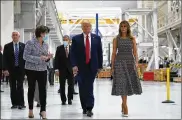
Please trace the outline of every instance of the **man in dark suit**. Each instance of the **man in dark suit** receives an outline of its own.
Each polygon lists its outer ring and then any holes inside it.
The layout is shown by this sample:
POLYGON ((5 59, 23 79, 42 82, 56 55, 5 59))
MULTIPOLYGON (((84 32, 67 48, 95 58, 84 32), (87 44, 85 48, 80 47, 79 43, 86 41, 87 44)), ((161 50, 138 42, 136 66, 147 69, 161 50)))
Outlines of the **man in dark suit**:
POLYGON ((19 41, 20 35, 18 31, 14 31, 13 33, 12 31, 12 37, 13 41, 9 43, 4 46, 3 60, 3 64, 4 74, 5 76, 9 76, 10 88, 10 93, 12 105, 11 109, 18 108, 20 109, 25 108, 24 97, 24 90, 23 86, 24 76, 24 68, 25 62, 23 59, 23 55, 25 44, 20 42, 19 41))
MULTIPOLYGON (((0 44, 0 85, 1 85, 1 81, 2 81, 2 63, 3 63, 3 56, 1 51, 2 51, 2 48, 0 44)), ((0 92, 5 92, 0 89, 0 92)), ((0 87, 1 88, 1 87, 0 87)))
POLYGON ((73 93, 73 75, 72 68, 70 60, 70 53, 69 38, 67 35, 63 37, 63 40, 64 44, 57 47, 55 58, 55 73, 58 77, 59 75, 60 89, 60 94, 62 102, 62 105, 65 105, 66 103, 67 98, 65 94, 65 83, 67 78, 68 82, 68 104, 72 105, 73 93))
POLYGON ((102 46, 101 39, 100 37, 96 35, 91 33, 91 25, 89 21, 85 21, 82 23, 82 27, 83 33, 75 36, 72 38, 71 57, 71 61, 73 69, 73 74, 77 74, 77 78, 79 87, 79 92, 81 104, 83 110, 83 114, 87 114, 87 116, 91 117, 93 114, 92 110, 94 106, 93 84, 96 76, 96 75, 100 69, 102 69, 103 58, 102 51, 102 46))

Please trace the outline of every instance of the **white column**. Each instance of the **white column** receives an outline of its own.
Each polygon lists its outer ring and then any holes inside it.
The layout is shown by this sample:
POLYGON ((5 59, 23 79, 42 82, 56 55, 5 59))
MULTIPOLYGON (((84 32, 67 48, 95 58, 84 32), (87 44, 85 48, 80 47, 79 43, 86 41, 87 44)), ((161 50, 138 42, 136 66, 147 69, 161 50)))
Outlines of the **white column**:
POLYGON ((24 43, 28 42, 27 41, 32 39, 33 35, 31 32, 24 32, 24 43))
MULTIPOLYGON (((146 19, 147 23, 146 21, 147 25, 147 29, 150 34, 151 32, 151 25, 152 19, 151 18, 151 14, 150 14, 146 16, 146 19)), ((146 35, 149 41, 150 36, 149 38, 149 36, 147 33, 146 35)), ((150 40, 151 40, 152 39, 150 39, 150 40)))
POLYGON ((169 46, 168 50, 169 48, 169 50, 168 54, 169 58, 173 58, 173 47, 171 46, 169 46))
POLYGON ((159 45, 158 40, 157 25, 157 1, 154 0, 154 4, 153 15, 153 32, 154 30, 153 34, 154 32, 153 41, 154 45, 153 50, 154 48, 153 52, 154 50, 154 55, 155 69, 158 69, 159 67, 159 57, 158 59, 159 53, 159 45))
POLYGON ((5 47, 3 46, 12 40, 11 35, 14 30, 14 1, 1 1, 1 43, 2 47, 5 47))
POLYGON ((171 11, 171 1, 169 1, 171 0, 167 1, 168 7, 168 11, 166 12, 170 13, 171 11))
MULTIPOLYGON (((139 43, 143 41, 143 35, 142 37, 143 31, 144 30, 140 27, 138 27, 138 32, 142 34, 138 34, 137 41, 139 43)), ((143 8, 142 3, 144 1, 137 1, 137 8, 143 8)), ((138 17, 138 23, 139 25, 143 25, 142 22, 142 17, 140 14, 138 17)), ((143 51, 140 47, 138 50, 138 56, 141 56, 143 52, 143 51)))

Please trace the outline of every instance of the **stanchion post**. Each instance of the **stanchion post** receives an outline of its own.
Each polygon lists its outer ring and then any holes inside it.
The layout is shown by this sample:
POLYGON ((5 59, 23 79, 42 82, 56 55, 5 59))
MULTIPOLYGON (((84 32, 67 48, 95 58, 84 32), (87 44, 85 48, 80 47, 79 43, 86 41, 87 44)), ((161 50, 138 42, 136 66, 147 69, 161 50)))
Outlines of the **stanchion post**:
POLYGON ((170 68, 167 68, 167 79, 166 83, 167 93, 167 100, 166 100, 161 103, 174 103, 174 101, 171 101, 170 98, 170 68))

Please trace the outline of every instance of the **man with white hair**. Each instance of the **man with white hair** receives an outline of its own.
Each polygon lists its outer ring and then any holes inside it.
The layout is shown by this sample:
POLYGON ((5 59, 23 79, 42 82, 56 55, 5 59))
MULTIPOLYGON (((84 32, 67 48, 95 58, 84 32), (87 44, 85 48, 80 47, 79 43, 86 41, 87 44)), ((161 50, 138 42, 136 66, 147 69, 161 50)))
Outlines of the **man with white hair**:
POLYGON ((18 31, 14 31, 13 33, 12 31, 12 39, 13 41, 9 43, 4 46, 3 59, 3 72, 5 76, 9 76, 10 88, 10 93, 12 105, 12 109, 16 108, 20 109, 25 108, 24 95, 23 80, 24 82, 24 66, 25 62, 23 58, 23 55, 25 44, 21 42, 19 42, 20 34, 18 31))
POLYGON ((83 33, 77 35, 72 38, 71 57, 71 61, 73 69, 73 74, 75 74, 78 82, 79 88, 79 92, 81 105, 83 110, 83 114, 87 114, 88 117, 91 117, 93 114, 92 110, 94 106, 94 101, 93 86, 95 78, 99 70, 102 69, 103 60, 102 47, 101 39, 98 35, 94 34, 91 33, 91 23, 88 21, 86 21, 84 20, 81 25, 82 27, 83 33))

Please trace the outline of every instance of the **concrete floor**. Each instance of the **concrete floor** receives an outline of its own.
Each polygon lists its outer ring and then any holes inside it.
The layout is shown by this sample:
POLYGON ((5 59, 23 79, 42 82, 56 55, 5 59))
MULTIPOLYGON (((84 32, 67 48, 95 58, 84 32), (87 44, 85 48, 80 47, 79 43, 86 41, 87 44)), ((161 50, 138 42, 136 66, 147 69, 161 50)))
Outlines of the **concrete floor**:
MULTIPOLYGON (((168 104, 160 103, 166 99, 166 90, 165 83, 157 82, 142 82, 143 94, 139 96, 132 96, 128 97, 128 101, 129 117, 126 119, 180 119, 181 117, 181 83, 171 83, 171 100, 176 102, 173 104, 168 104)), ((111 96, 111 92, 112 82, 107 79, 98 79, 95 83, 95 106, 93 110, 94 115, 91 119, 120 119, 124 119, 121 114, 121 106, 120 108, 121 101, 120 97, 111 96)), ((86 115, 82 115, 82 111, 79 100, 79 96, 77 95, 74 96, 73 105, 62 106, 59 94, 57 92, 59 86, 57 83, 52 87, 48 87, 47 102, 47 118, 50 119, 89 119, 86 115)), ((1 119, 28 119, 27 89, 27 85, 25 85, 25 99, 27 108, 24 110, 17 110, 19 109, 11 110, 10 107, 11 107, 9 87, 4 83, 1 88, 6 92, 1 93, 1 119)), ((34 107, 34 111, 35 119, 39 119, 39 108, 34 107)))

